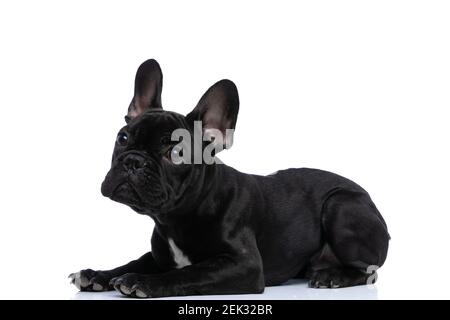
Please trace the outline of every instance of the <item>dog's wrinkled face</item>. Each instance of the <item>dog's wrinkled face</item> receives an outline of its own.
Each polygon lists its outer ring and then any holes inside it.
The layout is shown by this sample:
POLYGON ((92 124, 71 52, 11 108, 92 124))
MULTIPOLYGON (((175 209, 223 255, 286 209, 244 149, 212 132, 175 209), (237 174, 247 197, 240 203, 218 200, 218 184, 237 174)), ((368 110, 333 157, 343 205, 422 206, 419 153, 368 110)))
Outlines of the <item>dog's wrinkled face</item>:
POLYGON ((171 153, 173 146, 176 142, 171 141, 171 132, 178 128, 187 128, 184 116, 175 113, 157 110, 149 111, 134 119, 126 126, 121 129, 117 136, 115 148, 113 154, 112 166, 102 185, 102 194, 114 200, 128 205, 139 212, 145 213, 149 211, 159 211, 177 205, 174 203, 178 194, 183 191, 183 183, 188 183, 187 178, 195 167, 187 165, 176 165, 171 160, 171 153))
POLYGON ((194 197, 199 194, 206 178, 205 173, 207 164, 174 164, 173 157, 174 147, 179 141, 172 141, 172 133, 178 129, 185 129, 193 133, 193 121, 202 121, 204 131, 211 129, 216 129, 224 132, 228 129, 234 129, 237 117, 239 102, 236 88, 230 80, 222 80, 211 87, 203 96, 194 110, 186 116, 163 110, 161 104, 162 74, 158 63, 154 60, 148 60, 141 65, 137 71, 135 85, 135 93, 125 118, 127 123, 118 133, 113 154, 112 165, 102 185, 102 194, 116 201, 128 205, 136 211, 143 214, 156 215, 170 212, 184 206, 194 197))

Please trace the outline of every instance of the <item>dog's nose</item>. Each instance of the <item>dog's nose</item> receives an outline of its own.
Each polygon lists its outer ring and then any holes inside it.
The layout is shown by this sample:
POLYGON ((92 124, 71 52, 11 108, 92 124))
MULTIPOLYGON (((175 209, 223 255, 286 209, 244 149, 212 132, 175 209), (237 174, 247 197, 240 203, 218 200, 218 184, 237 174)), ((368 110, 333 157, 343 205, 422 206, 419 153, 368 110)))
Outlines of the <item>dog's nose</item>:
POLYGON ((138 155, 136 155, 130 154, 132 155, 128 155, 123 161, 123 165, 126 171, 130 172, 134 172, 135 171, 138 169, 143 167, 145 162, 144 158, 138 155))

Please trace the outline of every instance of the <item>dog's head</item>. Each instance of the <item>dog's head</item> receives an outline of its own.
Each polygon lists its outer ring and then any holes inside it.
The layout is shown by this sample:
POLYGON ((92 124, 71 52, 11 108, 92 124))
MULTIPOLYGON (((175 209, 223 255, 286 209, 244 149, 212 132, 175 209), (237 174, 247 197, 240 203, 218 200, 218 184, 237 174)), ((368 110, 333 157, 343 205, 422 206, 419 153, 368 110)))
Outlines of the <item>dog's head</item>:
POLYGON ((231 141, 230 132, 235 128, 239 105, 238 93, 235 84, 228 80, 221 80, 209 88, 192 111, 186 116, 170 111, 164 111, 161 104, 162 74, 159 64, 152 59, 143 63, 138 69, 136 74, 134 95, 125 118, 127 124, 119 131, 116 139, 111 168, 106 176, 101 189, 103 195, 129 206, 139 213, 153 215, 165 214, 191 205, 193 200, 201 196, 208 179, 208 172, 216 165, 202 161, 192 161, 200 149, 201 156, 207 147, 205 140, 213 141, 215 146, 220 143, 220 147, 213 150, 221 150, 222 144, 231 141), (201 123, 200 132, 205 138, 195 139, 195 129, 201 123), (182 135, 181 142, 173 138, 179 136, 180 128, 184 132, 189 133, 190 137, 182 135), (222 136, 228 136, 226 140, 216 138, 217 134, 222 136), (181 155, 185 161, 173 161, 179 159, 181 155))

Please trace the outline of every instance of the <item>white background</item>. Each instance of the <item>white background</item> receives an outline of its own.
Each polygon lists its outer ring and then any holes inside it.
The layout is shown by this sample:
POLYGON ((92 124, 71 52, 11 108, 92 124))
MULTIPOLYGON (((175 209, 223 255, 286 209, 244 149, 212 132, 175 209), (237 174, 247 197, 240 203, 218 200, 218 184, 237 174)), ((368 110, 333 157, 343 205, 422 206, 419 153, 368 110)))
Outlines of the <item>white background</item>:
POLYGON ((100 185, 109 167, 115 137, 132 96, 135 70, 147 58, 157 58, 164 72, 163 107, 183 114, 190 111, 207 88, 219 79, 230 78, 238 85, 241 103, 234 146, 221 157, 226 163, 244 172, 266 174, 287 167, 314 167, 333 171, 354 180, 367 189, 387 221, 392 238, 386 265, 379 270, 379 281, 374 290, 363 289, 312 291, 304 284, 268 289, 265 298, 272 298, 275 291, 281 298, 450 298, 448 270, 449 263, 448 246, 450 238, 449 183, 450 33, 450 4, 445 1, 222 1, 159 1, 1 1, 0 6, 0 96, 1 120, 0 194, 1 298, 70 298, 115 297, 119 295, 78 295, 66 278, 69 273, 88 267, 98 269, 115 267, 139 256, 150 249, 151 219, 100 196, 100 185))

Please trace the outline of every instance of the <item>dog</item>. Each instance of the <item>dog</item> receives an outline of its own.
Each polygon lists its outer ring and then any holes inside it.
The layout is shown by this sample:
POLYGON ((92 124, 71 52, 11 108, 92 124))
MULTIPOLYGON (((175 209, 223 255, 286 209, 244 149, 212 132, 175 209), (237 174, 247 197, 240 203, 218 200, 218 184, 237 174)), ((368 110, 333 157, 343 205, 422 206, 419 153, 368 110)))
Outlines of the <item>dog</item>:
POLYGON ((221 80, 209 88, 192 111, 186 116, 162 109, 161 96, 163 78, 160 66, 155 60, 150 59, 141 64, 136 73, 134 95, 125 118, 127 124, 118 132, 111 167, 102 184, 101 191, 104 196, 130 207, 137 213, 150 216, 155 222, 151 240, 151 251, 125 265, 106 271, 86 269, 70 275, 71 281, 82 291, 99 291, 116 290, 126 296, 142 298, 171 296, 262 293, 266 286, 280 285, 292 278, 306 278, 311 288, 339 288, 373 283, 376 279, 376 269, 382 266, 386 259, 390 237, 384 220, 366 191, 356 183, 331 172, 306 168, 283 170, 268 176, 244 174, 220 162, 206 163, 189 163, 191 155, 184 162, 176 164, 172 159, 181 154, 172 133, 180 129, 194 135, 195 123, 201 123, 200 131, 204 134, 212 131, 216 133, 210 140, 184 141, 184 145, 204 152, 213 143, 212 159, 225 143, 233 139, 228 136, 235 129, 239 107, 238 90, 231 80, 221 80), (221 133, 228 138, 215 140, 221 133))

